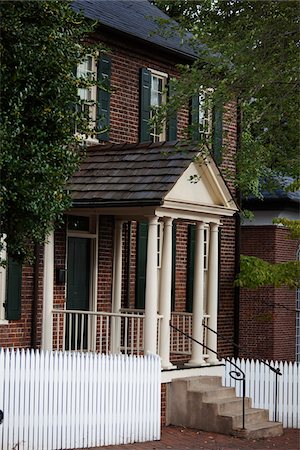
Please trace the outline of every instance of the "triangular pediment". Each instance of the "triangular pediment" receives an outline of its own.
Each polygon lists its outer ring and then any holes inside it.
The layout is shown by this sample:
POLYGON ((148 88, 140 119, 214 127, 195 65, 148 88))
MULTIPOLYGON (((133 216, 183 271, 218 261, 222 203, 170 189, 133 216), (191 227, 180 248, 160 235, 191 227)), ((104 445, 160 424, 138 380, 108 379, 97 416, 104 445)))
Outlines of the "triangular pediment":
POLYGON ((201 159, 192 162, 179 178, 175 184, 165 197, 165 201, 172 201, 206 206, 227 208, 236 210, 237 208, 229 191, 214 161, 210 158, 205 158, 205 160, 201 159))

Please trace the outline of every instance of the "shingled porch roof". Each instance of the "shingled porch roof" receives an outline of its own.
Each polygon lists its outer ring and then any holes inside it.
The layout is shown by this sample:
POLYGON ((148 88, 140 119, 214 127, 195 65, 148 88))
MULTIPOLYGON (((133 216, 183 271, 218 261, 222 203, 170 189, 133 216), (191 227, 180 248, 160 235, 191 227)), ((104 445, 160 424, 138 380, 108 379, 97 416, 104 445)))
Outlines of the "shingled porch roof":
POLYGON ((82 163, 79 171, 70 178, 67 186, 72 198, 74 206, 93 206, 160 205, 167 194, 200 150, 195 146, 180 145, 175 142, 162 142, 164 143, 122 144, 96 145, 88 148, 86 158, 82 163))

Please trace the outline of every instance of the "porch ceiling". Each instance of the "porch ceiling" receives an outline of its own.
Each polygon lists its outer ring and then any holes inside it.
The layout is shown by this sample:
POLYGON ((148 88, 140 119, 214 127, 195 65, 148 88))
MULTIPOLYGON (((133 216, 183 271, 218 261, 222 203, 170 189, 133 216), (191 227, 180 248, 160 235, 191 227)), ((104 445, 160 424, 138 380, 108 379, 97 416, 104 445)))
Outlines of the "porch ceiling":
POLYGON ((113 144, 92 146, 88 148, 86 160, 81 164, 80 170, 69 179, 67 187, 71 193, 74 208, 86 209, 94 208, 104 210, 109 214, 113 213, 118 215, 128 208, 138 209, 144 211, 160 208, 172 210, 203 212, 220 215, 231 215, 238 209, 213 159, 209 157, 204 160, 196 157, 200 149, 195 145, 184 145, 177 142, 161 142, 163 143, 123 144, 113 144), (190 182, 191 177, 197 183, 190 182))

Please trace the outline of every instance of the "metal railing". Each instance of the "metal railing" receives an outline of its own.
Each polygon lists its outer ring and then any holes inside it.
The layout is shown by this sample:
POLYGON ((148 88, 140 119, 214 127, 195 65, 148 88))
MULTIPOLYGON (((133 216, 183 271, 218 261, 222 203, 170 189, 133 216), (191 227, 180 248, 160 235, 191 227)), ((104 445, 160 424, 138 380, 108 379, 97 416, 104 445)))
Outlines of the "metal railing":
MULTIPOLYGON (((274 421, 277 422, 278 416, 278 376, 282 376, 282 374, 279 368, 274 367, 266 361, 262 359, 256 358, 257 359, 263 364, 269 368, 274 374, 275 372, 275 383, 274 404, 274 421)), ((240 346, 234 342, 229 339, 225 337, 221 334, 210 328, 207 324, 203 323, 203 325, 206 329, 215 334, 222 339, 228 342, 240 350, 240 346)), ((251 358, 255 358, 256 357, 251 354, 250 356, 251 358)))
POLYGON ((246 381, 246 377, 244 372, 234 363, 229 359, 231 358, 223 357, 220 354, 214 350, 210 348, 205 344, 200 342, 189 335, 183 331, 179 329, 170 323, 170 327, 178 332, 183 334, 184 335, 189 339, 194 342, 195 342, 200 345, 205 349, 208 350, 216 355, 230 363, 230 364, 238 370, 233 370, 229 372, 229 375, 234 379, 238 381, 242 382, 242 428, 244 431, 245 427, 245 397, 246 381))

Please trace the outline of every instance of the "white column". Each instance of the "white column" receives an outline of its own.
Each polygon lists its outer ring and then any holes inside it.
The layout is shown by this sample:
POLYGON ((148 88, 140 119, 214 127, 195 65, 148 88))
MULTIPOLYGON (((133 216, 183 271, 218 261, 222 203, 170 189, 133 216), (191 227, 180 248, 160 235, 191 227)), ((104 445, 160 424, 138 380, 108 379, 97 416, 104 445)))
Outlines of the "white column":
POLYGON ((54 278, 54 231, 51 231, 47 238, 44 248, 44 275, 43 298, 43 314, 42 337, 42 344, 41 346, 43 350, 52 350, 53 332, 53 317, 52 313, 53 307, 53 300, 54 278))
MULTIPOLYGON (((122 231, 123 221, 119 220, 115 220, 114 245, 114 251, 113 274, 112 299, 112 313, 119 313, 121 308, 121 299, 122 277, 122 231)), ((111 353, 120 353, 121 326, 120 318, 112 317, 111 328, 111 353)))
POLYGON ((159 312, 163 317, 160 330, 160 355, 162 362, 162 366, 165 370, 174 367, 170 361, 170 330, 171 308, 172 273, 172 218, 165 218, 164 221, 163 239, 162 256, 160 274, 160 284, 159 307, 159 312))
POLYGON ((148 222, 148 231, 147 254, 146 280, 145 299, 145 319, 144 342, 144 353, 146 354, 151 353, 156 354, 157 334, 157 323, 158 293, 157 258, 157 235, 158 221, 157 217, 151 217, 148 222))
MULTIPOLYGON (((208 315, 210 316, 208 321, 208 325, 212 330, 217 331, 218 307, 218 263, 219 259, 218 250, 218 224, 212 222, 210 225, 209 252, 208 267, 208 315)), ((217 352, 217 335, 211 331, 207 330, 207 346, 213 350, 217 352)), ((213 364, 218 362, 218 358, 213 352, 208 350, 208 363, 213 364)))
MULTIPOLYGON (((194 278, 193 289, 193 302, 192 333, 192 337, 203 344, 203 326, 204 304, 204 223, 199 221, 196 225, 195 242, 194 278)), ((192 344, 192 354, 188 365, 201 365, 205 364, 203 357, 203 346, 193 341, 192 344)))

